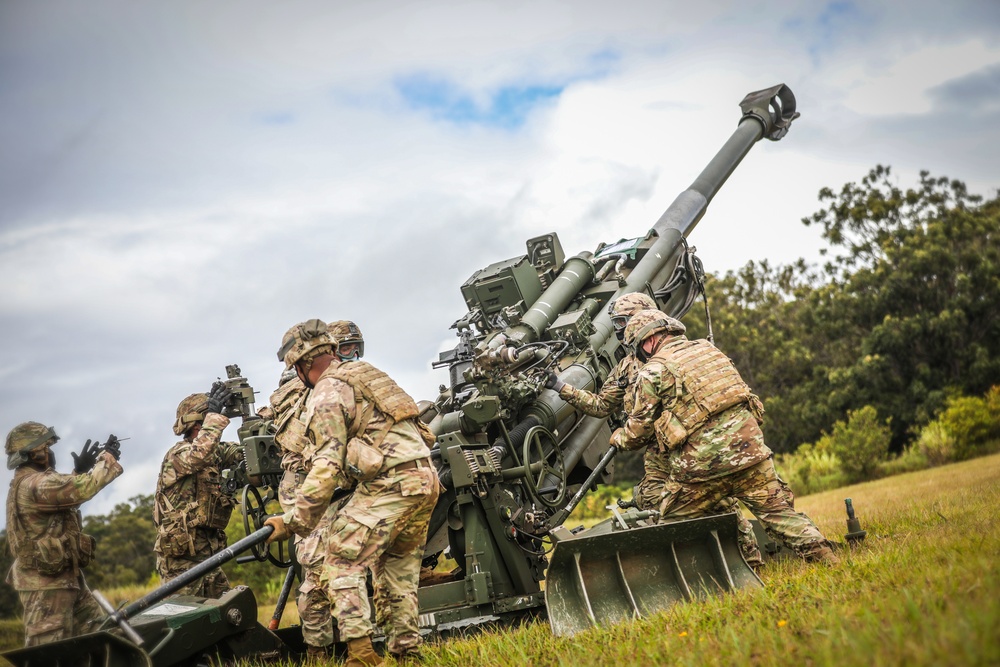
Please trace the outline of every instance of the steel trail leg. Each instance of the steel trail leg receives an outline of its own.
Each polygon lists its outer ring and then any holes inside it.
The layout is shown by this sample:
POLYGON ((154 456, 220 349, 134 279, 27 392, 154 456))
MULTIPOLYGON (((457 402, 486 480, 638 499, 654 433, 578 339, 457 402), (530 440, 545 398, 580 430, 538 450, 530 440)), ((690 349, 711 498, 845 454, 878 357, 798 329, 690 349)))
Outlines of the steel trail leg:
POLYGON ((116 621, 118 626, 129 640, 138 646, 142 646, 144 642, 143 638, 130 626, 125 618, 116 618, 116 614, 115 610, 108 600, 97 590, 93 590, 92 594, 97 603, 108 616, 116 621))
POLYGON ((296 574, 295 567, 290 566, 286 575, 271 619, 268 625, 269 630, 274 631, 278 629, 285 607, 293 585, 296 574))

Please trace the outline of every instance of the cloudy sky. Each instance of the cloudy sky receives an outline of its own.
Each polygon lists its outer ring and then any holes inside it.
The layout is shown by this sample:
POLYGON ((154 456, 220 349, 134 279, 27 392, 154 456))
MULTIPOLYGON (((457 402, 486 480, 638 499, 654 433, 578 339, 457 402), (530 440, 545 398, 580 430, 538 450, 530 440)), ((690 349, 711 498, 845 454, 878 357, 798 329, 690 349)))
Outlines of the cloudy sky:
POLYGON ((568 2, 181 2, 0 0, 0 433, 27 419, 51 423, 64 438, 56 450, 64 472, 85 438, 125 435, 124 476, 84 508, 93 514, 153 488, 161 456, 176 439, 170 430, 176 405, 186 394, 207 389, 228 363, 238 363, 265 400, 282 370, 274 353, 286 328, 309 317, 354 319, 367 335, 367 358, 386 370, 417 398, 432 398, 446 374, 428 366, 455 339, 447 327, 466 311, 458 288, 476 269, 523 253, 526 238, 556 230, 569 256, 619 238, 642 235, 720 148, 739 120, 738 103, 747 92, 784 82, 795 92, 802 115, 782 142, 757 145, 716 198, 691 239, 710 272, 736 269, 749 260, 817 260, 819 232, 799 222, 818 208, 817 191, 859 179, 875 164, 890 164, 901 186, 913 185, 921 169, 963 180, 977 193, 995 197, 1000 180, 1000 10, 997 1, 675 2, 666 1, 568 2))

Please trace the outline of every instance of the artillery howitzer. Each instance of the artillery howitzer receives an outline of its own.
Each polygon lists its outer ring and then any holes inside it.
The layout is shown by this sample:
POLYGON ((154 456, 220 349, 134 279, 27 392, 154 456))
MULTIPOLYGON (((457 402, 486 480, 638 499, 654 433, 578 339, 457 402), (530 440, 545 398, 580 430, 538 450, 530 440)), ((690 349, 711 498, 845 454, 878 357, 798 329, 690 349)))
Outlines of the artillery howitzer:
MULTIPOLYGON (((637 617, 713 591, 761 584, 739 553, 735 515, 652 525, 650 512, 630 510, 577 535, 562 525, 589 489, 609 476, 614 452, 608 449, 610 430, 606 420, 585 416, 543 385, 547 371, 555 371, 563 383, 595 391, 624 352, 613 332, 608 308, 615 298, 630 292, 645 291, 670 315, 682 317, 702 287, 700 266, 685 240, 703 216, 711 200, 758 139, 780 140, 798 115, 791 90, 781 85, 745 96, 739 126, 689 188, 680 194, 645 236, 621 240, 566 259, 557 235, 551 233, 528 240, 526 255, 495 263, 473 274, 461 288, 469 312, 452 325, 460 341, 433 365, 448 368, 449 382, 434 401, 421 401, 422 417, 438 438, 431 454, 445 490, 433 514, 423 561, 431 567, 447 554, 458 564, 450 580, 421 586, 418 592, 423 633, 445 638, 482 625, 509 623, 546 612, 556 634, 637 617)), ((214 600, 182 599, 199 610, 182 613, 165 625, 178 634, 195 622, 211 625, 194 650, 174 651, 167 631, 152 650, 132 651, 130 661, 109 657, 105 664, 174 666, 201 652, 245 656, 282 654, 296 641, 285 631, 272 632, 257 623, 242 624, 250 609, 239 611, 240 624, 229 618, 237 597, 245 605, 249 590, 214 600)), ((242 486, 246 529, 259 528, 280 474, 269 423, 252 414, 253 392, 234 366, 226 370, 237 400, 231 412, 244 418, 239 437, 245 448, 245 463, 225 477, 233 492, 242 486)), ((164 625, 154 613, 170 590, 168 584, 147 595, 145 607, 126 614, 136 603, 109 617, 108 627, 131 618, 141 639, 143 623, 164 625)), ((127 642, 105 631, 44 647, 46 656, 65 655, 64 644, 122 646, 127 642)), ((258 530, 228 550, 259 548, 262 531, 258 530)), ((32 665, 33 648, 6 654, 16 665, 32 665)))
POLYGON ((450 381, 433 403, 425 403, 423 417, 438 438, 432 454, 445 490, 432 518, 426 555, 430 562, 446 548, 459 565, 458 581, 420 588, 420 614, 431 632, 444 635, 476 624, 507 621, 546 608, 555 633, 571 633, 586 627, 638 617, 711 590, 761 584, 737 550, 735 516, 644 526, 648 513, 630 512, 576 536, 561 526, 584 493, 607 472, 614 452, 608 450, 610 430, 605 419, 586 416, 544 386, 545 373, 553 369, 564 384, 595 391, 624 352, 612 329, 609 307, 616 298, 631 292, 647 292, 665 312, 679 318, 688 310, 701 286, 700 269, 685 241, 726 179, 759 138, 780 139, 798 115, 791 90, 781 85, 747 95, 741 103, 743 116, 735 132, 687 191, 682 192, 645 236, 599 245, 595 251, 566 259, 555 233, 528 240, 525 255, 478 270, 461 288, 470 312, 454 324, 460 343, 434 364, 448 368, 450 381), (555 543, 550 563, 547 543, 555 543), (544 594, 539 582, 549 579, 544 594))

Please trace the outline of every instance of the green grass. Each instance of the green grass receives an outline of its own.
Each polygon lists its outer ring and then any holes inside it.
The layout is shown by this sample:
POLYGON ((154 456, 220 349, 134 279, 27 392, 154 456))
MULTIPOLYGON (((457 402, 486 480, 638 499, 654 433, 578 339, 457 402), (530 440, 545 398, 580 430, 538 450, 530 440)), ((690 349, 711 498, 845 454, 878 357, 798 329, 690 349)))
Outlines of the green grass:
POLYGON ((768 564, 760 574, 767 587, 676 607, 653 618, 566 638, 554 638, 544 623, 426 648, 428 664, 451 665, 485 664, 582 666, 627 664, 730 665, 980 665, 1000 663, 1000 574, 997 567, 1000 533, 995 524, 996 508, 1000 502, 1000 456, 992 456, 945 467, 897 476, 798 499, 797 507, 814 518, 827 535, 834 537, 844 533, 843 497, 852 497, 869 539, 834 568, 789 561, 768 564))
MULTIPOLYGON (((544 622, 425 647, 426 665, 503 665, 562 666, 675 664, 680 665, 1000 665, 1000 533, 995 522, 1000 502, 1000 454, 799 498, 797 508, 808 513, 828 536, 839 539, 845 530, 843 498, 852 497, 868 537, 862 546, 845 555, 842 564, 831 567, 792 561, 768 563, 760 574, 767 587, 677 606, 655 617, 566 638, 554 638, 544 622)), ((261 603, 261 620, 271 617, 268 604, 261 603)))

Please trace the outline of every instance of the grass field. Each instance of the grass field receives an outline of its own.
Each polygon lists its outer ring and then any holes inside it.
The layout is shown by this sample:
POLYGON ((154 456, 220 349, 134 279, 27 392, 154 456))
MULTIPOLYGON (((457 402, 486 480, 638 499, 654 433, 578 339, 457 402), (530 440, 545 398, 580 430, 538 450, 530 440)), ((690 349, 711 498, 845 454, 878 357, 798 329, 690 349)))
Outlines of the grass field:
POLYGON ((1000 455, 903 475, 798 499, 796 507, 812 516, 828 536, 841 536, 845 530, 843 498, 851 496, 868 535, 866 542, 833 568, 792 561, 769 563, 760 574, 767 587, 698 603, 680 605, 656 617, 608 629, 595 630, 569 639, 553 638, 545 623, 428 648, 428 664, 450 665, 493 664, 528 665, 735 665, 1000 665, 1000 531, 996 523, 1000 492, 1000 455))
MULTIPOLYGON (((808 513, 828 536, 839 539, 845 530, 843 498, 852 497, 868 537, 863 545, 845 555, 842 564, 831 567, 792 561, 769 563, 760 574, 767 587, 676 607, 658 616, 607 629, 593 630, 571 638, 553 638, 545 622, 425 647, 426 665, 562 665, 576 667, 587 665, 1000 665, 1000 531, 995 524, 1000 497, 1000 454, 988 457, 799 498, 797 508, 808 513)), ((261 603, 262 621, 270 617, 270 608, 261 603)))

